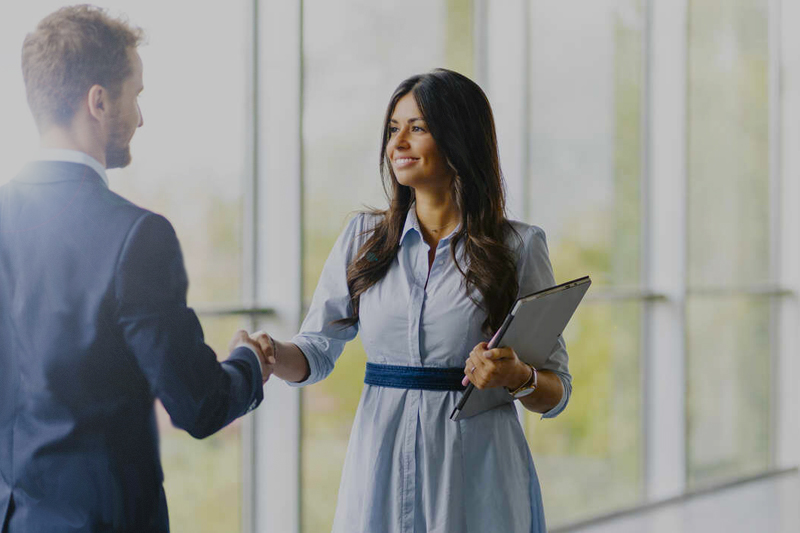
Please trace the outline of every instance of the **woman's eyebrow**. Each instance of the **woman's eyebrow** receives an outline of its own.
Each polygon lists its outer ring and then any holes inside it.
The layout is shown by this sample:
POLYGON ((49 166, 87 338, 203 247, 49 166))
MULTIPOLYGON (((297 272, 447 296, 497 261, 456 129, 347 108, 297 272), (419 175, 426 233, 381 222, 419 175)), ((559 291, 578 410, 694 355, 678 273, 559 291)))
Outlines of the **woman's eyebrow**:
MULTIPOLYGON (((424 119, 420 117, 413 117, 409 119, 408 118, 407 122, 410 123, 417 121, 425 122, 424 121, 424 119)), ((397 124, 398 122, 396 119, 392 118, 389 122, 393 124, 397 124)))

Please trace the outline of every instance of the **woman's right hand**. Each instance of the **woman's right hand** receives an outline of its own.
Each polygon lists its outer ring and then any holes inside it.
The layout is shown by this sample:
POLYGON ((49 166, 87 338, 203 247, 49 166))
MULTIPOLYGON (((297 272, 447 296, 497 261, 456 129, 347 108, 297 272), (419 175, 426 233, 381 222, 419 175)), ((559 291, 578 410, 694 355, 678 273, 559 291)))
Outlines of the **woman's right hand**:
POLYGON ((231 352, 238 347, 246 346, 253 350, 258 358, 261 367, 262 375, 262 384, 266 383, 272 374, 276 360, 273 352, 266 352, 263 345, 254 338, 255 334, 251 336, 244 330, 238 330, 228 345, 231 352))
POLYGON ((301 382, 306 380, 309 376, 310 370, 308 362, 305 356, 299 348, 294 344, 290 342, 283 342, 277 341, 261 329, 251 335, 251 339, 256 342, 264 353, 266 357, 272 359, 272 372, 279 378, 289 382, 301 382))
POLYGON ((277 360, 277 351, 275 341, 269 334, 262 330, 260 330, 250 335, 251 339, 258 344, 267 359, 271 359, 274 365, 277 360))

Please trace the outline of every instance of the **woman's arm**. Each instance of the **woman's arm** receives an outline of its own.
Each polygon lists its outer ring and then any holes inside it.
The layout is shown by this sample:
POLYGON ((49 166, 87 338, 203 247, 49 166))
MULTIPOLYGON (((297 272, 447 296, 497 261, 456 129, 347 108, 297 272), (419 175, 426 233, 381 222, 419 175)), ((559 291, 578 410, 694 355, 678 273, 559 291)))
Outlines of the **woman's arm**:
MULTIPOLYGON (((521 361, 515 352, 510 347, 487 350, 488 344, 484 342, 479 344, 473 349, 465 366, 465 381, 470 381, 479 389, 503 386, 512 391, 520 387, 531 378, 531 369, 521 361)), ((556 373, 546 370, 537 370, 537 385, 534 391, 520 399, 523 406, 528 410, 539 413, 546 413, 558 405, 564 392, 561 380, 556 373)))
POLYGON ((546 413, 556 407, 561 400, 564 391, 561 380, 556 373, 546 370, 537 371, 538 377, 537 376, 538 383, 536 389, 530 394, 521 398, 520 401, 525 408, 531 411, 542 414, 546 413))
POLYGON ((300 328, 300 332, 284 343, 263 332, 257 332, 253 337, 268 353, 277 359, 272 372, 291 386, 304 386, 318 382, 329 375, 347 343, 357 335, 358 324, 344 327, 338 324, 338 320, 350 317, 353 312, 347 280, 347 267, 352 261, 361 243, 361 236, 367 228, 367 215, 359 214, 349 222, 336 241, 324 265, 307 314, 300 328))

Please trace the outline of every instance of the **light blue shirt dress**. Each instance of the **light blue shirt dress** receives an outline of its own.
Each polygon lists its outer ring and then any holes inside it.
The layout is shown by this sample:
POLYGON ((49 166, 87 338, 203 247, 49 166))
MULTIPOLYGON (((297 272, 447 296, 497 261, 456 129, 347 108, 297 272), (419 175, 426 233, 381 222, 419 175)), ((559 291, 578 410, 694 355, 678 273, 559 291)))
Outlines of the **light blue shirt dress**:
MULTIPOLYGON (((542 533, 546 532, 540 487, 527 443, 515 407, 511 403, 455 423, 448 418, 461 396, 462 392, 389 388, 365 384, 353 425, 341 480, 333 529, 334 533, 542 533)), ((308 358, 311 376, 298 386, 316 383, 330 374, 346 343, 360 333, 369 363, 417 367, 463 367, 473 346, 488 339, 480 329, 486 315, 468 298, 461 275, 450 256, 452 234, 440 241, 428 276, 428 245, 424 242, 413 204, 406 220, 397 257, 384 278, 360 297, 359 324, 344 329, 330 322, 352 314, 345 273, 366 238, 362 233, 377 222, 373 215, 360 214, 353 218, 339 237, 326 262, 300 333, 292 339, 308 358)), ((514 220, 512 224, 519 236, 510 236, 508 244, 516 251, 521 296, 555 285, 543 230, 514 220)), ((565 391, 560 403, 543 417, 554 417, 565 408, 572 389, 564 340, 560 339, 544 368, 559 375, 565 391)))

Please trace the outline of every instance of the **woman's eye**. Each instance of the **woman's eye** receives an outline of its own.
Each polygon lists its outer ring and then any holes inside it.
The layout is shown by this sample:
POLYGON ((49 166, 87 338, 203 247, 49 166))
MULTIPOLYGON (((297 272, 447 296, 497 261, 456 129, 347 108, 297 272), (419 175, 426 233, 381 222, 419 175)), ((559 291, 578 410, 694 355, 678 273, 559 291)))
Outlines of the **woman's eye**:
POLYGON ((389 133, 392 134, 396 133, 399 129, 399 128, 392 126, 388 128, 389 133))
POLYGON ((418 126, 413 126, 412 129, 412 131, 419 132, 423 132, 425 131, 422 127, 418 126))

